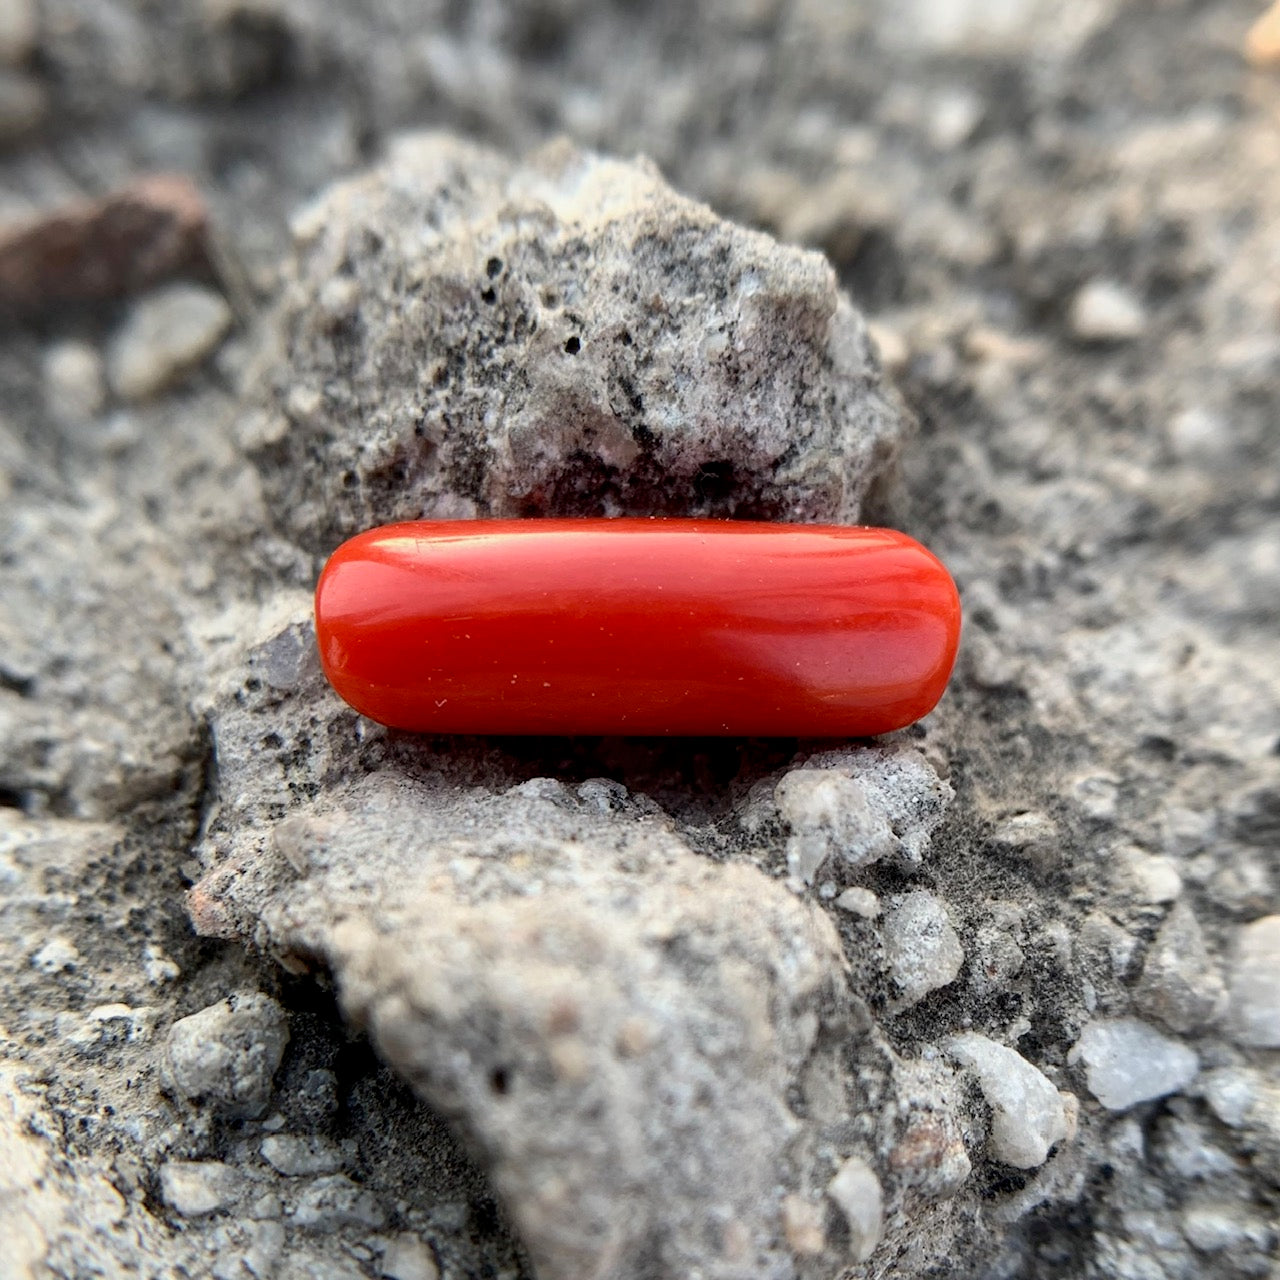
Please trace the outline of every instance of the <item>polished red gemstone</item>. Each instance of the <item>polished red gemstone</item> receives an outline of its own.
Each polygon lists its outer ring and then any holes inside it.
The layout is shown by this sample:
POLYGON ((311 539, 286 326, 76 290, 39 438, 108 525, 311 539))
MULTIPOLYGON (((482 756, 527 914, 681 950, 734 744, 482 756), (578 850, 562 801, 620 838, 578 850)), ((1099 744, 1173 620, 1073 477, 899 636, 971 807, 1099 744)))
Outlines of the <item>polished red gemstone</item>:
POLYGON ((337 692, 360 713, 392 727, 433 733, 856 736, 879 734, 913 723, 937 704, 954 664, 960 627, 959 600, 950 575, 935 557, 908 536, 886 529, 670 519, 551 519, 401 523, 364 532, 337 548, 321 575, 316 594, 317 637, 324 670, 337 692))

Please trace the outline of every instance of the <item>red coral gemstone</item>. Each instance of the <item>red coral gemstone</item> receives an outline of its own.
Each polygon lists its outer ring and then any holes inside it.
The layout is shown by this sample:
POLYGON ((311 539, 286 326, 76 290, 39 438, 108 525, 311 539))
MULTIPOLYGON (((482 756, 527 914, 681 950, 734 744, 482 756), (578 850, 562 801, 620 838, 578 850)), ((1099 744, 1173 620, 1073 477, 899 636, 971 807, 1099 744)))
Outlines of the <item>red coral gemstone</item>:
POLYGON ((436 733, 814 736, 863 737, 903 727, 931 711, 942 694, 954 664, 960 628, 958 593, 945 567, 915 540, 888 529, 672 519, 550 519, 403 523, 370 530, 347 541, 329 559, 316 590, 317 637, 324 671, 338 693, 360 713, 395 728, 436 733))

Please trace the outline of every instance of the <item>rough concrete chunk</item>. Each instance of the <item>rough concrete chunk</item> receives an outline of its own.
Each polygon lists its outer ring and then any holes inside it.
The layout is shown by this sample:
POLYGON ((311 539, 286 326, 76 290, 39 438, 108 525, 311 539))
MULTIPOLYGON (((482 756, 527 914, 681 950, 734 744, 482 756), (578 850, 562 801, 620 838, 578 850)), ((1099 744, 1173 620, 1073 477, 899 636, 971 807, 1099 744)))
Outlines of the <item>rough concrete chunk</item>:
POLYGON ((882 384, 863 321, 840 292, 826 260, 729 223, 668 187, 651 165, 608 160, 558 143, 520 164, 445 136, 403 139, 384 168, 330 192, 295 223, 300 255, 279 326, 288 343, 267 375, 266 411, 287 422, 263 479, 288 532, 317 552, 374 523, 423 516, 542 514, 719 514, 790 520, 852 520, 892 462, 904 420, 882 384))
MULTIPOLYGON (((330 796, 323 812, 289 818, 274 842, 284 853, 231 881, 214 874, 203 889, 239 919, 255 912, 271 944, 282 951, 324 957, 338 977, 343 1004, 394 1066, 480 1143, 524 1239, 548 1274, 587 1273, 609 1258, 626 1275, 644 1250, 657 1249, 670 1272, 684 1274, 698 1258, 708 1265, 703 1223, 709 1197, 741 1222, 776 1222, 776 1168, 804 1130, 785 1098, 814 1047, 821 1006, 839 989, 839 946, 827 919, 749 866, 716 866, 690 853, 663 818, 611 784, 605 805, 589 784, 573 792, 546 778, 498 794, 418 785, 387 773, 330 796)), ((784 1262, 765 1235, 745 1259, 718 1258, 715 1274, 754 1277, 784 1262)))

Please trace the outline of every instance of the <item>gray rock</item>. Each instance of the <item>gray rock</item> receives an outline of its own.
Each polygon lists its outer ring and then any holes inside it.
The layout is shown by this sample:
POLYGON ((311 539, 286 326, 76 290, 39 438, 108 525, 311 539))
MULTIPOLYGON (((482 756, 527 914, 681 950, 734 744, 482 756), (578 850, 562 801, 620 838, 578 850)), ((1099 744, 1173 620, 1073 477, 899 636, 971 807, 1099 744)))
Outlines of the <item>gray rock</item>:
POLYGON ((1253 1262, 1246 1270, 1261 1275, 1268 1259, 1274 1259, 1278 1236, 1276 1225, 1232 1202, 1219 1203, 1201 1202, 1187 1207, 1181 1214, 1182 1230, 1189 1242, 1200 1254, 1215 1255, 1230 1253, 1237 1255, 1232 1260, 1238 1268, 1248 1260, 1253 1262))
POLYGON ((287 1176, 313 1175, 333 1172, 341 1168, 344 1162, 343 1153, 333 1142, 323 1137, 286 1134, 275 1134, 264 1139, 260 1148, 263 1158, 278 1172, 287 1176))
POLYGON ((834 900, 834 905, 838 908, 865 919, 876 919, 882 913, 879 898, 869 890, 858 887, 852 887, 840 893, 834 900))
POLYGON ((381 1261, 381 1274, 388 1280, 439 1280, 440 1274, 439 1268, 430 1248, 424 1241, 413 1235, 401 1234, 390 1241, 381 1261))
POLYGON ((234 1171, 225 1164, 214 1161, 169 1161, 160 1167, 161 1192, 164 1202, 184 1217, 201 1217, 227 1207, 236 1193, 238 1180, 234 1171))
POLYGON ((234 317, 224 297, 202 286, 186 284, 167 285, 139 301, 114 339, 108 361, 110 382, 116 394, 127 400, 148 401, 204 361, 227 334, 234 317))
MULTIPOLYGON (((289 818, 287 879, 269 859, 229 880, 214 871, 195 896, 198 920, 212 918, 203 896, 215 899, 222 922, 241 918, 284 953, 324 955, 338 976, 344 1006, 396 1068, 480 1143, 529 1250, 553 1273, 591 1265, 658 1246, 673 1272, 709 1255, 701 1223, 708 1194, 736 1221, 778 1223, 775 1169, 803 1133, 785 1100, 814 1051, 820 1010, 841 989, 838 943, 826 918, 748 865, 717 866, 691 853, 662 815, 611 784, 611 805, 598 805, 599 788, 584 784, 577 795, 547 779, 505 791, 421 785, 387 770, 332 794, 314 816, 289 818), (632 1225, 622 1232, 616 1206, 626 1198, 632 1225)), ((767 1235, 740 1261, 721 1256, 715 1264, 726 1277, 787 1265, 767 1235)))
POLYGON ((1072 301, 1070 319, 1072 330, 1079 339, 1092 342, 1120 342, 1140 337, 1147 325, 1147 317, 1141 303, 1130 290, 1118 282, 1110 280, 1094 280, 1083 286, 1072 301))
POLYGON ((849 1255, 854 1263, 863 1263, 871 1257, 880 1241, 883 1231, 883 1194, 879 1178, 867 1162, 859 1157, 850 1157, 843 1161, 827 1188, 827 1194, 843 1215, 849 1232, 849 1255))
POLYGON ((931 992, 949 984, 956 978, 964 961, 964 952, 949 917, 946 906, 936 895, 925 889, 890 898, 884 920, 884 938, 885 954, 890 973, 904 1005, 909 1006, 918 1002, 931 992))
POLYGON ((375 1229, 383 1225, 386 1214, 373 1195, 343 1174, 330 1174, 316 1179, 305 1187, 293 1212, 293 1221, 301 1228, 319 1233, 331 1232, 345 1226, 354 1226, 375 1229))
POLYGON ((1007 904, 993 903, 992 918, 978 927, 973 936, 968 975, 969 984, 976 992, 985 995, 1007 990, 1023 970, 1026 958, 1023 943, 1025 939, 1025 923, 1023 915, 1017 908, 1007 904))
POLYGON ((56 419, 73 424, 89 421, 99 413, 105 404, 106 392, 105 372, 102 359, 96 348, 85 342, 67 340, 54 345, 46 354, 44 364, 45 393, 50 414, 56 419))
POLYGON ((1118 879, 1122 888, 1128 890, 1139 903, 1157 905, 1176 901, 1182 892, 1183 882, 1176 863, 1169 857, 1149 854, 1131 847, 1118 851, 1117 859, 1118 879))
POLYGON ((1256 1102, 1262 1087, 1262 1081, 1256 1072, 1246 1068, 1225 1067, 1206 1072, 1201 1081, 1201 1089, 1204 1097, 1214 1115, 1224 1124, 1232 1128, 1240 1128, 1256 1102))
POLYGON ((176 1022, 170 1030, 166 1051, 167 1067, 174 1091, 184 1100, 238 1116, 257 1117, 265 1113, 270 1101, 274 1077, 289 1038, 286 1014, 275 1001, 257 992, 238 994, 176 1022))
POLYGON ((1222 1015, 1226 1005, 1226 989, 1215 963, 1209 954, 1198 921, 1189 907, 1180 904, 1173 907, 1147 952, 1135 994, 1139 1008, 1175 1031, 1185 1033, 1194 1031, 1214 1022, 1222 1015))
POLYGON ((650 164, 612 161, 557 144, 521 165, 440 134, 401 139, 387 165, 328 194, 295 223, 299 255, 277 326, 289 343, 267 371, 268 411, 289 421, 263 473, 269 500, 288 533, 318 553, 373 523, 424 516, 662 513, 735 515, 786 520, 852 520, 891 467, 904 422, 895 398, 881 383, 863 320, 837 288, 833 271, 819 255, 780 246, 673 192, 650 164))
POLYGON ((854 754, 825 753, 810 758, 803 767, 786 773, 774 788, 774 804, 791 831, 787 846, 788 866, 797 882, 807 885, 830 856, 834 856, 850 867, 858 867, 891 855, 911 866, 921 862, 933 831, 942 818, 953 791, 918 752, 901 749, 854 754))
POLYGON ((1280 1048, 1280 915, 1271 915, 1255 921, 1240 930, 1229 979, 1232 1024, 1235 1037, 1241 1044, 1280 1048))
POLYGON ((992 832, 992 841, 997 847, 1026 858, 1039 868, 1050 868, 1059 862, 1060 836, 1058 825, 1046 814, 1036 811, 1012 814, 1000 822, 992 832))
POLYGON ((1085 1027, 1070 1054, 1069 1061, 1084 1063, 1089 1091, 1109 1110, 1123 1111, 1143 1102, 1167 1096, 1185 1089, 1195 1077, 1199 1068, 1198 1056, 1189 1047, 1162 1035, 1147 1024, 1132 1018, 1093 1021, 1085 1027))
POLYGON ((992 1113, 991 1147, 995 1159, 1017 1168, 1034 1168, 1044 1163, 1055 1144, 1074 1136, 1077 1107, 1074 1096, 1060 1093, 1044 1075, 1016 1051, 975 1033, 968 1033, 947 1040, 946 1051, 974 1073, 992 1113))

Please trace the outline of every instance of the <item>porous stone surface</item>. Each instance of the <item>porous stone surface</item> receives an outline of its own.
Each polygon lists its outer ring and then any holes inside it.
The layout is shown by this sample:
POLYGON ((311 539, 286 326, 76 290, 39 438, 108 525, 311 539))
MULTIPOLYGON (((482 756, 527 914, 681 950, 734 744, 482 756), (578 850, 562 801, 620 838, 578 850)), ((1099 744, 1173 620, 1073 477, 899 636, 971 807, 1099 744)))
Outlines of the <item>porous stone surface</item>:
POLYGON ((277 324, 289 347, 265 375, 273 395, 246 430, 267 437, 263 484, 287 534, 320 553, 375 522, 431 516, 678 513, 811 521, 855 519, 895 452, 904 421, 879 378, 864 324, 819 254, 782 248, 675 194, 648 163, 618 163, 555 144, 521 165, 449 137, 399 139, 387 167, 332 191, 293 221, 299 252, 277 324))
POLYGON ((583 1256, 618 1278, 661 1273, 832 1276, 1268 1277, 1275 1267, 1280 1110, 1262 921, 1278 913, 1277 473, 1279 94, 1255 0, 1171 4, 800 0, 377 4, 359 0, 45 0, 0 5, 0 1218, 4 1267, 23 1280, 138 1274, 165 1280, 424 1280, 570 1274, 583 1256), (651 511, 890 521, 923 539, 956 573, 967 617, 962 656, 947 699, 923 726, 881 744, 415 741, 356 722, 316 682, 306 617, 317 564, 343 530, 399 515, 651 511), (183 1097, 167 1066, 173 1026, 242 992, 276 1002, 289 1035, 255 1117, 183 1097), (1079 1131, 1027 1170, 997 1158, 996 1106, 947 1043, 981 1035, 1080 1100, 1079 1131), (146 291, 175 278, 213 292, 237 321, 175 364, 156 331, 139 354, 173 378, 133 399, 111 382, 116 349, 146 291), (904 1005, 886 949, 893 903, 923 891, 943 905, 965 959, 953 980, 904 1005), (1111 1080, 1117 1100, 1153 1062, 1201 1066, 1118 1111, 1095 1097, 1079 1042, 1135 1018, 1154 1036, 1111 1080), (572 930, 536 929, 522 970, 503 928, 540 919, 564 903, 572 930), (620 1012, 649 993, 671 1039, 654 1047, 620 1012), (763 1026, 759 1077, 745 1080, 729 1046, 763 1026), (713 1144, 739 1134, 757 1164, 734 1169, 713 1144), (559 982, 576 994, 579 1022, 541 1002, 559 982), (680 1194, 655 1207, 653 1171, 665 1158, 680 1194), (411 954, 460 976, 455 988, 408 970, 411 954), (607 962, 589 984, 583 959, 594 938, 607 962), (885 760, 904 762, 903 787, 885 790, 885 760), (192 1168, 208 1212, 173 1177, 192 1168), (363 880, 343 847, 370 851, 363 880))

